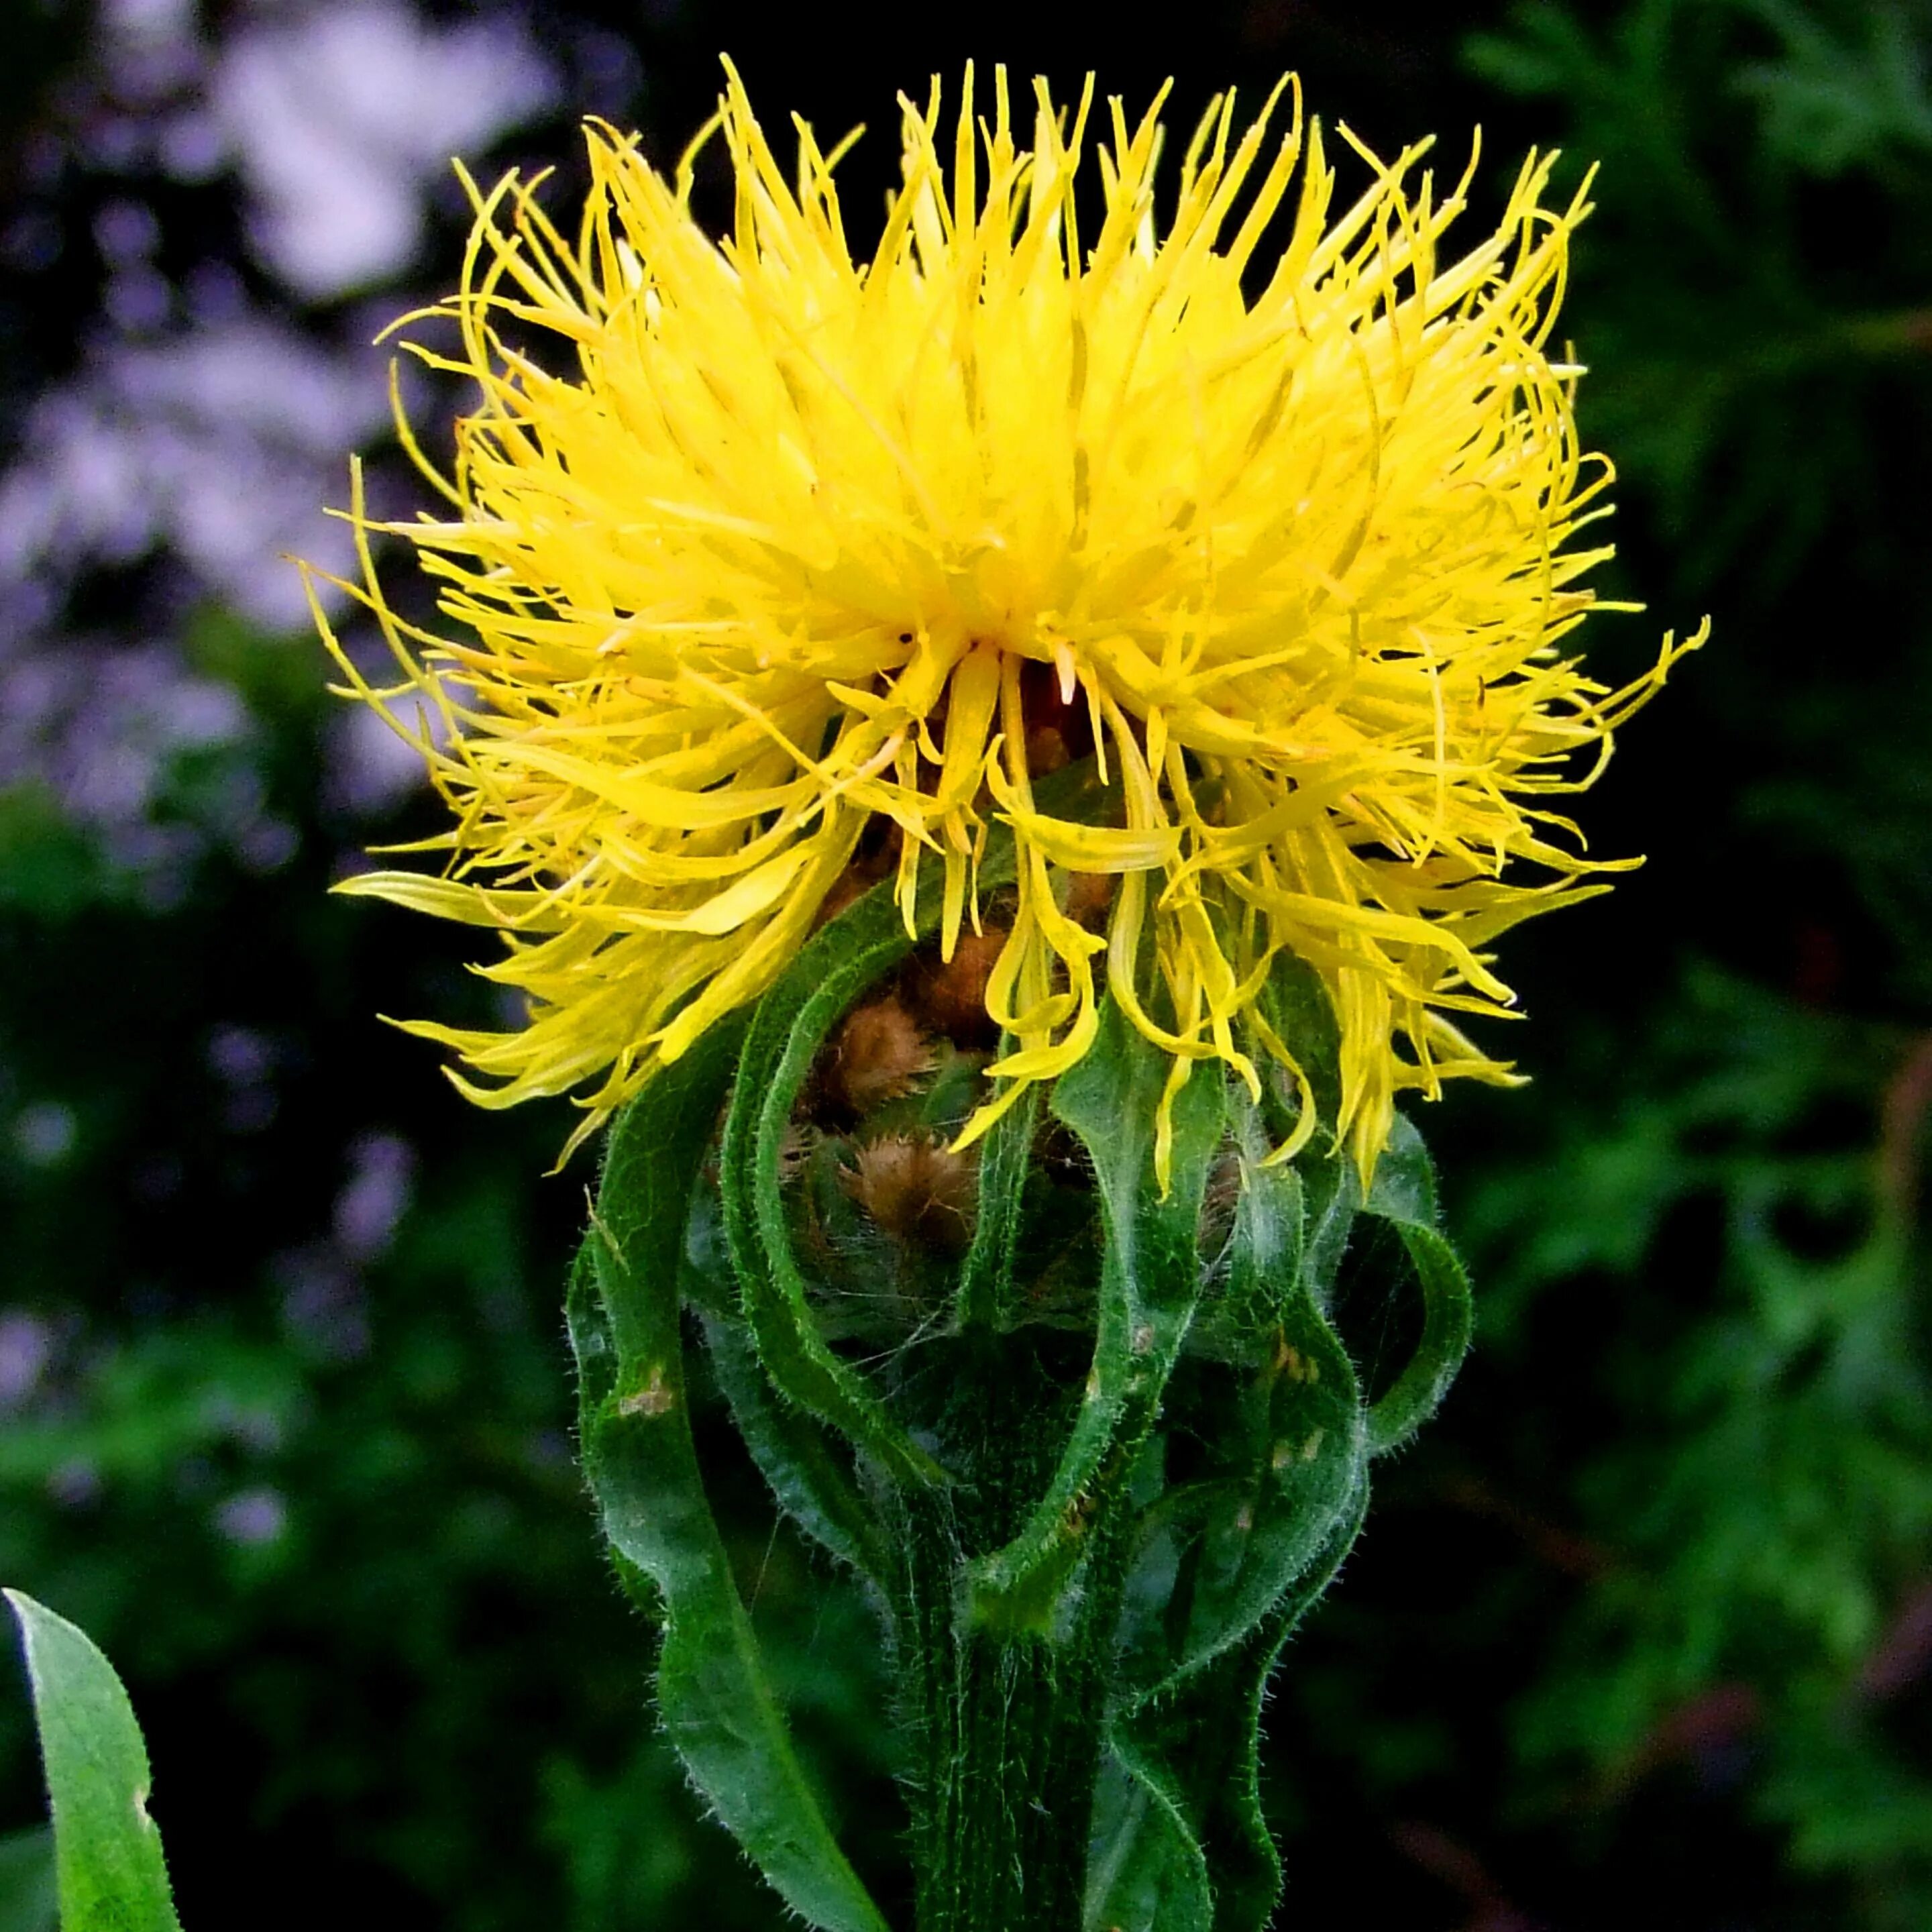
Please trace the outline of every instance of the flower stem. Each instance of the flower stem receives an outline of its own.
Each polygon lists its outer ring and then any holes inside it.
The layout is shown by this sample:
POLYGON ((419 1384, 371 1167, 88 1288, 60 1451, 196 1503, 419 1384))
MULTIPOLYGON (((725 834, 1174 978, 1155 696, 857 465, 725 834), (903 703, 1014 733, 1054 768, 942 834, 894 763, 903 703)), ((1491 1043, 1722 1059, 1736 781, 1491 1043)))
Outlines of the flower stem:
POLYGON ((918 1932, 1071 1932, 1078 1925, 1098 1756, 1098 1724, 1076 1685, 1068 1684, 1054 1648, 1042 1639, 997 1640, 976 1633, 947 1647, 940 1659, 928 1772, 932 1780, 920 1822, 918 1932))
POLYGON ((1080 1924, 1103 1717, 1122 1588, 1121 1523, 1094 1524, 1078 1592, 1054 1629, 996 1630, 972 1621, 967 1569, 973 1558, 1005 1539, 1039 1488, 1064 1426, 1060 1389, 1040 1362, 1035 1340, 1014 1335, 967 1339, 947 1366, 944 1430, 948 1465, 970 1472, 957 1490, 908 1498, 904 1510, 898 1648, 904 1702, 920 1746, 910 1790, 917 1876, 916 1932, 1076 1932, 1080 1924))

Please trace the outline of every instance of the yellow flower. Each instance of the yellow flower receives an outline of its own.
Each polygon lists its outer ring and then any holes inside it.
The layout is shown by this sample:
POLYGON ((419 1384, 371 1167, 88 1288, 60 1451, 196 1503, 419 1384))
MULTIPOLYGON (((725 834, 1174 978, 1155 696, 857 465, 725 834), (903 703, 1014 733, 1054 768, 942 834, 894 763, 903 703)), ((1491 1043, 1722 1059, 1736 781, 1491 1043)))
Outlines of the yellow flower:
MULTIPOLYGON (((1460 260, 1438 259, 1470 178, 1440 199, 1415 146, 1385 165, 1346 135, 1370 171, 1366 190, 1339 214, 1318 122, 1267 136, 1282 92, 1237 140, 1232 96, 1216 101, 1187 149, 1165 236, 1154 217, 1160 106, 1096 137, 1089 92, 1070 117, 1037 82, 1030 148, 1019 147, 1002 73, 989 122, 976 116, 969 70, 946 161, 939 96, 903 108, 903 178, 869 263, 850 250, 828 155, 800 122, 796 175, 782 169, 733 71, 716 117, 736 190, 730 238, 714 242, 690 212, 694 146, 668 182, 610 128, 587 129, 591 188, 573 238, 513 173, 478 205, 460 292, 446 304, 460 350, 418 355, 480 386, 477 410, 459 422, 445 520, 374 524, 355 498, 366 585, 403 678, 376 688, 336 652, 355 689, 418 742, 454 818, 443 872, 374 872, 345 888, 501 930, 508 956, 484 970, 527 998, 528 1024, 502 1034, 412 1022, 482 1077, 458 1084, 486 1106, 574 1090, 590 1130, 722 1016, 757 998, 798 950, 868 824, 896 827, 898 895, 910 923, 921 854, 944 860, 943 949, 980 916, 976 869, 994 819, 1017 841, 1017 904, 986 999, 1009 1045, 963 1142, 1088 1050, 1102 987, 1173 1060, 1168 1099, 1203 1059, 1256 1082, 1258 1058, 1299 1070, 1256 1006, 1279 950, 1309 962, 1328 988, 1342 1038, 1341 1136, 1366 1178, 1388 1136, 1398 1090, 1513 1077, 1450 1020, 1509 1009, 1484 947, 1518 920, 1604 889, 1550 796, 1586 785, 1682 645, 1622 691, 1589 679, 1562 644, 1593 601, 1578 580, 1607 550, 1572 547, 1610 478, 1577 445, 1570 367, 1546 348, 1582 199, 1543 208, 1552 156, 1525 164, 1498 230, 1460 260), (1072 742, 1118 791, 1117 825, 1072 824, 1036 810, 1033 782, 1072 742), (440 587, 441 637, 397 614, 369 562, 374 531, 406 537, 440 587), (1103 933, 1068 896, 1089 874, 1115 875, 1103 933), (1076 188, 1093 143, 1100 201, 1076 188)), ((1297 1147, 1315 1124, 1304 1080, 1297 1147)))

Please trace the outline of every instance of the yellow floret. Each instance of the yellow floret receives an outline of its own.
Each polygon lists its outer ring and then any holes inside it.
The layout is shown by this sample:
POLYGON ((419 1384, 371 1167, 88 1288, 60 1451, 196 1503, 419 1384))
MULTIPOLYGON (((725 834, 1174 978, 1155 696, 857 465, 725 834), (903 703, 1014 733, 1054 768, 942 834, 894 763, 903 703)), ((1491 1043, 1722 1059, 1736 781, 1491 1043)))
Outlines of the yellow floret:
POLYGON ((911 922, 921 854, 943 860, 942 947, 978 915, 976 869, 992 820, 1010 823, 1018 848, 1018 905, 986 998, 1010 1043, 965 1139, 1088 1050, 1102 986, 1174 1060, 1169 1094, 1204 1059, 1256 1081, 1257 1054, 1295 1064, 1255 1008, 1273 956, 1298 954, 1328 986, 1342 1037, 1341 1136, 1366 1179, 1388 1136, 1398 1091, 1512 1076, 1450 1018, 1509 1010, 1486 947, 1520 919, 1604 888, 1550 796, 1582 788, 1684 644, 1621 691, 1589 679, 1563 642, 1593 602, 1580 578, 1607 550, 1574 546, 1610 476, 1576 442, 1571 368, 1547 348, 1582 198, 1544 208, 1553 156, 1525 164, 1498 229, 1460 260, 1438 260, 1470 177, 1439 200, 1418 146, 1385 165, 1352 140, 1370 178, 1348 208, 1298 93, 1271 152, 1269 110, 1236 139, 1232 95, 1215 103, 1189 147, 1165 235, 1153 214, 1160 106, 1094 139, 1090 92, 1070 117, 1037 82, 1031 148, 1018 147, 1003 74, 989 123, 975 116, 970 70, 946 160, 938 83, 924 110, 903 100, 904 177, 869 262, 853 258, 827 156, 800 123, 796 177, 781 170, 734 72, 706 136, 723 138, 736 188, 731 234, 714 242, 690 212, 694 147, 668 182, 613 129, 588 128, 591 190, 572 240, 515 174, 481 196, 460 292, 444 306, 460 350, 416 353, 481 386, 481 404, 459 422, 446 519, 377 525, 354 503, 371 608, 404 670, 400 685, 351 684, 418 742, 454 817, 443 873, 372 872, 345 887, 501 930, 508 950, 488 974, 527 996, 529 1024, 500 1034, 411 1023, 463 1056, 484 1105, 574 1091, 592 1127, 722 1016, 756 998, 796 952, 869 823, 896 827, 900 899, 911 922), (1090 738, 1120 822, 1075 824, 1036 810, 1030 766, 1090 738), (395 614, 369 562, 373 532, 407 538, 439 586, 447 634, 423 633, 395 614), (1104 935, 1067 910, 1070 880, 1117 874, 1104 935), (1076 183, 1091 141, 1101 189, 1097 232, 1082 235, 1076 183), (436 728, 411 726, 398 700, 420 693, 436 728))

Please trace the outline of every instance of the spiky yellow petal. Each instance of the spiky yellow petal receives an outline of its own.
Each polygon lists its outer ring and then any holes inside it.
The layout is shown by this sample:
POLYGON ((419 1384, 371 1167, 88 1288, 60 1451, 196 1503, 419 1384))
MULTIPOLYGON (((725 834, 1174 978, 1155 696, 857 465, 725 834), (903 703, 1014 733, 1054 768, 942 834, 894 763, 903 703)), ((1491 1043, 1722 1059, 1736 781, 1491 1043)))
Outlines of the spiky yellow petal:
POLYGON ((1328 986, 1342 1040, 1340 1132, 1366 1178, 1388 1136, 1397 1092, 1511 1076, 1445 1017, 1508 1010, 1486 946, 1516 920, 1601 888, 1549 796, 1589 783, 1623 720, 1702 632, 1621 691, 1589 678, 1564 642, 1593 602, 1580 579, 1607 551, 1580 543, 1610 476, 1576 440, 1571 368, 1547 346, 1583 196, 1546 208, 1553 155, 1525 163, 1498 230, 1458 260, 1439 258, 1468 182, 1440 195, 1416 146, 1385 165, 1350 139, 1370 178, 1349 207, 1294 88, 1237 138, 1232 95, 1215 103, 1187 152, 1165 235, 1153 217, 1160 103, 1136 124, 1110 104, 1095 234, 1080 229, 1091 92, 1069 116, 1036 84, 1030 146, 1022 147, 1003 74, 981 120, 968 73, 947 166, 939 100, 902 104, 903 178, 871 260, 854 260, 826 157, 801 124, 796 174, 782 169, 733 73, 709 134, 726 144, 736 194, 731 232, 715 242, 692 216, 692 157, 667 182, 609 127, 587 130, 591 189, 573 238, 514 174, 477 202, 449 354, 412 347, 480 387, 442 489, 456 514, 392 526, 351 509, 400 685, 379 688, 341 658, 352 687, 418 743, 454 816, 444 878, 377 872, 350 888, 502 930, 508 952, 489 974, 528 997, 528 1025, 501 1036, 421 1028, 458 1051, 496 1104, 572 1090, 593 1126, 719 1016, 758 995, 798 947, 872 821, 896 827, 905 917, 916 919, 920 853, 942 861, 945 952, 976 910, 976 866, 992 819, 1013 828, 1018 899, 986 1002, 1010 1041, 970 1140, 1029 1083, 1057 1076, 1088 1049, 1103 988, 1176 1063, 1218 1060, 1252 1083, 1258 1058, 1286 1064, 1310 1108, 1292 1052, 1254 1010, 1270 958, 1289 949, 1328 986), (437 582, 447 635, 423 634, 396 616, 367 560, 374 531, 406 538, 437 582), (1057 820, 1035 802, 1036 766, 1090 746, 1120 806, 1105 826, 1057 820), (1117 878, 1104 936, 1066 908, 1071 881, 1117 878), (390 708, 404 693, 428 697, 434 732, 390 708))

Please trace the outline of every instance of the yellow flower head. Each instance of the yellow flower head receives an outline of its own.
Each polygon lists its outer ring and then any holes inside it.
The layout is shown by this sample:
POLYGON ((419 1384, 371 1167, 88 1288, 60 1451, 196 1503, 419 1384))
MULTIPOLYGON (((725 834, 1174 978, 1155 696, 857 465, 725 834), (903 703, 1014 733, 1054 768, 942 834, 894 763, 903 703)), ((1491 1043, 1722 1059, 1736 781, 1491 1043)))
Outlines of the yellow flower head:
POLYGON ((898 896, 910 922, 922 853, 943 860, 942 949, 980 917, 976 873, 992 820, 1012 828, 1018 898, 986 999, 1009 1045, 964 1139, 1088 1050, 1102 985, 1174 1061, 1168 1097, 1202 1059, 1256 1083, 1260 1058, 1298 1068, 1256 1008, 1274 954, 1298 954, 1327 985, 1342 1042, 1340 1133, 1366 1178, 1389 1135, 1396 1091, 1511 1076, 1451 1022, 1510 1006, 1484 948, 1515 921, 1601 889, 1550 796, 1586 785, 1679 649, 1622 691, 1590 680, 1562 643, 1593 602, 1578 579, 1606 550, 1571 547, 1610 477, 1577 446, 1569 367, 1546 347, 1582 200, 1543 208, 1552 156, 1525 164, 1498 231, 1456 261, 1439 258, 1469 179, 1440 200, 1414 147, 1385 165, 1352 140, 1371 178, 1339 214, 1319 128, 1299 108, 1270 150, 1270 110, 1236 139, 1232 95, 1214 103, 1187 149, 1165 236, 1154 218, 1160 103, 1138 122, 1057 110, 1037 82, 1030 147, 1020 146, 1003 74, 980 118, 968 70, 946 161, 940 100, 902 104, 903 178, 869 263, 848 247, 829 155, 800 122, 795 173, 779 165, 733 72, 715 121, 736 182, 732 232, 714 242, 690 212, 694 148, 668 182, 608 127, 589 128, 590 196, 572 239, 514 173, 478 202, 460 290, 439 311, 460 329, 460 354, 416 353, 478 384, 482 401, 459 424, 445 520, 356 525, 407 538, 440 586, 446 637, 405 622, 370 574, 358 594, 383 625, 404 681, 353 687, 418 743, 454 818, 443 872, 375 872, 349 888, 501 930, 508 950, 487 974, 527 996, 528 1024, 501 1035, 414 1022, 489 1083, 458 1082, 488 1106, 575 1090, 590 1130, 722 1016, 756 998, 797 951, 869 825, 896 828, 898 896), (1090 746, 1118 823, 1074 824, 1035 808, 1042 769, 1090 746), (1090 142, 1100 195, 1081 183, 1090 142))

